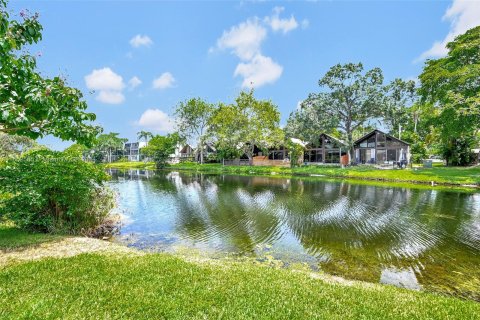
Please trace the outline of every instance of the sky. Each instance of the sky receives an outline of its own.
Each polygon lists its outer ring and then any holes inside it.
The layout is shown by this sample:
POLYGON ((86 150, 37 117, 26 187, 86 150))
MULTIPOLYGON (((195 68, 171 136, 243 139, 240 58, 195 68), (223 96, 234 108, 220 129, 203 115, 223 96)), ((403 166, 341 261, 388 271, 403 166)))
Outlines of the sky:
MULTIPOLYGON (((366 70, 380 66, 387 81, 399 78, 416 80, 421 71, 425 60, 446 55, 445 45, 457 35, 480 24, 480 0, 470 1, 457 0, 449 1, 427 0, 415 1, 244 1, 30 1, 10 0, 9 8, 15 17, 24 9, 40 13, 40 21, 44 28, 42 41, 28 50, 38 56, 38 67, 42 74, 49 77, 59 75, 66 77, 68 84, 81 89, 89 106, 87 110, 97 115, 96 123, 102 126, 105 132, 117 132, 123 137, 135 142, 137 131, 144 130, 162 134, 174 131, 173 111, 178 102, 194 97, 200 97, 211 102, 232 102, 241 90, 255 89, 255 96, 260 99, 270 99, 278 106, 282 117, 281 124, 285 124, 289 115, 310 92, 319 92, 318 81, 331 66, 339 63, 362 62, 366 70)), ((54 149, 61 150, 73 143, 46 136, 41 142, 54 149)))

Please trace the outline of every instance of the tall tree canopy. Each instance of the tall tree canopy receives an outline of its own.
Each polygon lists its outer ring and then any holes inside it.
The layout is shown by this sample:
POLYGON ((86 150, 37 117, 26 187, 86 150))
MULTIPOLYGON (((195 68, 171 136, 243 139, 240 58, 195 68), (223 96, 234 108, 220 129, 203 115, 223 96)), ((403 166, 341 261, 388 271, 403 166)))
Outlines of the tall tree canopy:
POLYGON ((448 163, 459 165, 469 164, 470 150, 474 143, 476 135, 480 126, 480 25, 457 37, 454 41, 447 44, 448 52, 446 57, 434 60, 428 60, 420 77, 421 85, 419 92, 423 101, 433 104, 436 108, 437 117, 431 123, 439 129, 439 136, 441 140, 442 152, 448 163))
POLYGON ((66 85, 65 80, 58 76, 53 78, 43 77, 37 70, 36 57, 25 52, 25 46, 38 43, 42 37, 42 26, 38 20, 38 14, 32 15, 24 11, 20 12, 21 20, 10 19, 5 0, 0 0, 0 132, 27 136, 33 139, 51 134, 64 140, 73 140, 89 144, 102 129, 87 123, 96 119, 95 114, 86 112, 87 106, 80 91, 66 85))
POLYGON ((252 161, 254 152, 254 147, 256 146, 264 150, 277 145, 283 141, 283 132, 279 127, 280 115, 278 107, 268 100, 259 100, 255 99, 253 90, 248 92, 242 91, 236 99, 234 104, 222 105, 215 112, 210 122, 211 128, 211 132, 216 139, 220 148, 237 147, 242 153, 246 154, 249 160, 252 161))
MULTIPOLYGON (((332 67, 319 81, 319 85, 323 90, 318 93, 313 93, 309 94, 308 98, 302 102, 300 112, 313 115, 315 117, 303 117, 309 119, 317 119, 315 124, 317 132, 317 136, 323 131, 331 131, 337 128, 343 135, 351 150, 353 149, 353 135, 355 130, 363 126, 369 120, 381 116, 382 112, 383 98, 383 75, 381 70, 377 68, 364 72, 363 64, 348 63, 343 65, 339 64, 332 67), (324 130, 320 130, 322 126, 324 130)), ((353 158, 353 151, 350 151, 350 157, 353 158)), ((292 119, 290 123, 296 122, 292 119)))
POLYGON ((176 107, 175 114, 179 133, 187 139, 197 139, 197 150, 200 154, 200 163, 204 163, 204 152, 205 142, 208 132, 209 122, 215 110, 215 105, 207 102, 199 98, 193 98, 184 102, 180 102, 176 107))

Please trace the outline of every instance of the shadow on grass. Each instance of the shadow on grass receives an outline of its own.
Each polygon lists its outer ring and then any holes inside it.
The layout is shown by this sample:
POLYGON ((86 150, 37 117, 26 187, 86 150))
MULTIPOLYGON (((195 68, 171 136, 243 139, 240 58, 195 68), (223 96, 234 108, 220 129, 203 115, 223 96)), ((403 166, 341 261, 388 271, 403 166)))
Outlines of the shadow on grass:
POLYGON ((0 222, 0 251, 7 251, 16 250, 32 246, 35 246, 43 243, 62 239, 64 237, 61 235, 55 235, 49 234, 28 232, 21 229, 17 227, 10 223, 4 223, 0 222))

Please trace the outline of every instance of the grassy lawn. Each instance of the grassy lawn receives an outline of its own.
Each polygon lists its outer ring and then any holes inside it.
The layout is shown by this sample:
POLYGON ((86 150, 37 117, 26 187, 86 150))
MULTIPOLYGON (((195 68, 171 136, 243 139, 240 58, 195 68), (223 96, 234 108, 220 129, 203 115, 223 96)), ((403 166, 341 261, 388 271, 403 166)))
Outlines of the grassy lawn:
MULTIPOLYGON (((428 169, 422 168, 386 170, 378 169, 368 166, 359 166, 346 168, 342 168, 333 166, 305 166, 293 169, 286 167, 223 166, 220 164, 210 164, 182 163, 169 166, 168 169, 183 170, 189 170, 201 172, 212 173, 251 174, 252 175, 269 175, 273 173, 289 176, 294 175, 322 175, 328 177, 336 177, 352 179, 360 179, 418 183, 430 184, 433 180, 436 184, 469 185, 480 185, 480 167, 436 167, 428 169)), ((141 168, 154 169, 154 163, 131 162, 109 163, 108 167, 123 169, 136 168, 141 168)))
POLYGON ((219 264, 193 263, 165 254, 150 254, 141 256, 85 254, 71 258, 50 259, 11 265, 0 270, 0 319, 58 318, 67 319, 114 319, 119 318, 142 319, 204 319, 208 318, 239 319, 360 319, 472 319, 480 315, 480 303, 468 301, 421 292, 409 291, 392 287, 359 283, 352 284, 330 283, 320 279, 315 279, 305 273, 240 263, 219 264))
POLYGON ((60 239, 63 236, 57 235, 48 234, 40 233, 32 233, 24 231, 16 227, 9 223, 0 223, 0 255, 2 251, 13 250, 28 246, 37 245, 43 243, 60 239))

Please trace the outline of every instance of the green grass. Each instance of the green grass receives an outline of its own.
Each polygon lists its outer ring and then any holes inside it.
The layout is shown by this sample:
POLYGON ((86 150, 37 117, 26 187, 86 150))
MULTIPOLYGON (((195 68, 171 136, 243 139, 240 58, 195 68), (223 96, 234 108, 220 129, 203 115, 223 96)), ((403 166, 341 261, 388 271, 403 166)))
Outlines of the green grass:
POLYGON ((60 239, 62 236, 58 235, 39 233, 33 233, 22 230, 16 227, 10 223, 0 223, 0 255, 2 251, 12 250, 24 247, 36 245, 43 243, 60 239))
POLYGON ((126 169, 145 169, 154 170, 156 165, 152 162, 114 162, 112 163, 105 164, 106 169, 107 168, 126 169))
POLYGON ((164 254, 150 254, 142 256, 118 256, 94 254, 85 254, 71 258, 43 260, 13 265, 0 269, 0 318, 5 319, 120 319, 315 319, 472 319, 480 315, 480 303, 421 292, 414 292, 387 286, 358 284, 351 285, 335 284, 312 278, 305 273, 240 263, 231 263, 222 265, 192 263, 164 254))
MULTIPOLYGON (((416 183, 429 184, 433 181, 435 184, 446 185, 480 185, 480 167, 436 167, 428 169, 424 168, 418 168, 398 170, 387 170, 377 169, 370 166, 360 166, 345 168, 333 166, 304 166, 292 169, 287 167, 233 166, 223 166, 219 164, 180 163, 167 167, 167 169, 184 170, 209 173, 244 174, 251 175, 270 175, 273 173, 286 176, 302 176, 319 175, 329 177, 352 179, 371 180, 416 183)), ((154 169, 154 163, 149 163, 145 164, 141 162, 122 162, 118 163, 112 163, 107 166, 120 169, 137 168, 141 168, 154 169)))

